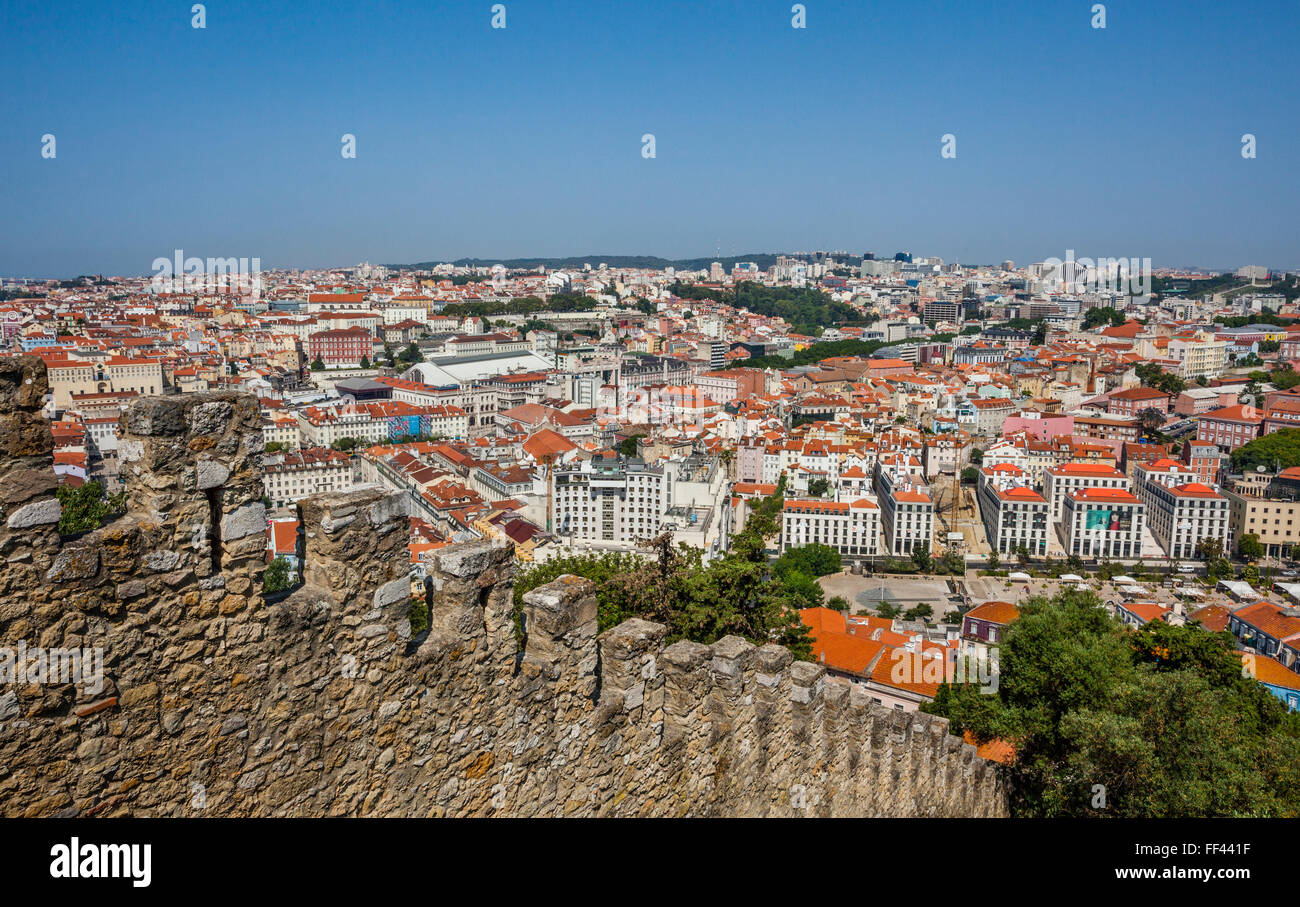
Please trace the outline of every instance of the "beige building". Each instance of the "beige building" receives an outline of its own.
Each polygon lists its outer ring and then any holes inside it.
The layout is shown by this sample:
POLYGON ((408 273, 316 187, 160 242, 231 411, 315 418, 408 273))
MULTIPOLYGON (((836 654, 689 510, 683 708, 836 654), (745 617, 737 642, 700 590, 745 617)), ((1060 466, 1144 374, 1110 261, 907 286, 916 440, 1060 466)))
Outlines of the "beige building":
POLYGON ((1176 359, 1180 365, 1180 377, 1190 379, 1202 376, 1209 378, 1216 377, 1226 368, 1229 342, 1215 339, 1207 335, 1198 335, 1198 339, 1174 339, 1169 342, 1167 354, 1170 358, 1176 359))
POLYGON ((143 396, 154 396, 163 394, 164 383, 161 363, 155 360, 135 359, 113 355, 105 356, 85 357, 46 357, 47 371, 54 407, 59 413, 67 410, 72 405, 72 395, 101 394, 112 392, 133 392, 143 396))
POLYGON ((1300 501, 1276 500, 1245 495, 1229 490, 1224 490, 1223 494, 1229 501, 1229 522, 1232 539, 1239 545, 1243 534, 1253 534, 1259 537, 1266 556, 1281 556, 1292 547, 1300 543, 1300 501))

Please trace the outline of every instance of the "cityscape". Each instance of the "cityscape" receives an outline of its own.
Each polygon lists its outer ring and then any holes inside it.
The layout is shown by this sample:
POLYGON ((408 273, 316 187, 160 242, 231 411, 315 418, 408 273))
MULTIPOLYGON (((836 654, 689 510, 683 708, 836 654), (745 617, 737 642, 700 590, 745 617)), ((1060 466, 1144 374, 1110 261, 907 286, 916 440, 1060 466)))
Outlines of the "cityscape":
MULTIPOLYGON (((148 158, 123 164, 119 187, 73 113, 37 128, 29 106, 13 114, 31 135, 13 174, 30 225, 9 224, 0 271, 0 813, 19 819, 153 818, 1026 818, 1179 820, 1293 818, 1300 814, 1300 274, 1293 241, 1294 180, 1267 197, 1236 183, 1238 210, 1189 237, 1190 199, 1151 196, 1150 213, 1116 226, 1093 202, 993 213, 972 166, 1005 181, 1022 166, 1029 195, 1049 185, 1033 144, 992 166, 993 130, 970 122, 967 90, 919 152, 859 208, 835 207, 822 181, 852 195, 857 177, 831 152, 824 172, 775 181, 765 170, 789 148, 757 148, 706 189, 679 168, 711 169, 654 92, 682 101, 690 81, 675 71, 623 107, 622 164, 607 162, 606 85, 585 96, 536 45, 560 46, 536 9, 512 3, 449 10, 445 27, 513 43, 500 65, 549 72, 557 95, 592 102, 569 124, 594 151, 535 150, 536 197, 511 168, 486 176, 533 120, 511 99, 481 170, 462 160, 463 182, 418 182, 419 157, 449 154, 424 138, 398 152, 383 144, 422 134, 424 111, 379 94, 360 116, 356 100, 404 68, 439 67, 389 43, 340 96, 339 112, 313 131, 287 114, 264 146, 265 171, 198 124, 159 141, 216 142, 192 159, 224 194, 239 167, 253 174, 245 210, 190 196, 194 228, 176 229, 171 164, 157 163, 158 197, 147 190, 148 158), (328 163, 282 161, 283 144, 323 131, 328 163), (643 167, 620 195, 616 167, 643 167), (82 193, 85 218, 55 217, 82 193), (772 207, 766 224, 741 182, 772 207), (936 213, 931 240, 917 210, 936 213), (123 212, 117 234, 101 205, 123 212)), ((1253 833, 1236 824, 1219 849, 1163 851, 1131 826, 1101 861, 1106 878, 1248 879, 1253 833)), ((746 18, 734 38, 805 63, 811 92, 825 73, 788 43, 849 15, 843 5, 783 4, 761 42, 746 18)), ((117 862, 75 837, 41 854, 52 879, 114 875, 149 886, 149 848, 117 862)), ((250 13, 188 3, 145 27, 166 34, 167 55, 139 71, 165 83, 177 42, 207 40, 250 13)), ((1127 25, 1118 8, 1086 3, 1070 13, 1045 12, 1069 61, 1127 25)), ((1222 160, 1253 168, 1274 124, 1240 117, 1215 136, 1222 160)), ((446 100, 435 131, 475 146, 486 123, 446 100)), ((653 12, 592 12, 593 57, 604 62, 612 22, 647 27, 653 12)), ((355 11, 329 10, 294 38, 309 47, 326 27, 374 37, 355 11)), ((249 79, 296 84, 303 61, 268 63, 249 79)), ((1202 172, 1197 144, 1170 164, 1169 185, 1202 172)), ((745 137, 732 109, 715 121, 719 149, 745 137)), ((906 146, 918 111, 878 111, 906 146)), ((809 99, 823 141, 845 109, 809 99)), ((46 35, 57 24, 28 9, 5 20, 46 35)), ((242 78, 214 62, 230 97, 242 78)), ((316 89, 303 89, 304 110, 325 110, 316 89)), ((676 46, 656 31, 642 50, 676 46)))

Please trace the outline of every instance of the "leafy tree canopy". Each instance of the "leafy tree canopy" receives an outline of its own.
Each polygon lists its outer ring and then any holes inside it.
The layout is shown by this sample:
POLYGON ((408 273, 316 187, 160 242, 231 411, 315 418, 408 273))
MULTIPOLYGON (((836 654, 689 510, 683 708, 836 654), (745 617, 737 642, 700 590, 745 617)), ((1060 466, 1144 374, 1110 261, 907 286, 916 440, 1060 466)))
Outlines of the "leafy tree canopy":
POLYGON ((1300 814, 1300 720, 1252 679, 1244 676, 1229 634, 1212 634, 1194 626, 1176 627, 1157 621, 1132 631, 1106 613, 1093 593, 1065 592, 1053 598, 1035 597, 1023 603, 1000 648, 998 687, 989 695, 973 684, 945 684, 924 710, 950 718, 954 732, 969 730, 980 740, 1003 739, 1015 748, 1011 774, 1014 813, 1024 816, 1212 817, 1229 816, 1294 816, 1300 814), (1105 787, 1106 807, 1094 807, 1095 784, 1105 787))
POLYGON ((1178 376, 1164 371, 1159 365, 1152 363, 1141 363, 1135 367, 1135 371, 1144 386, 1148 386, 1172 395, 1178 394, 1186 389, 1186 382, 1178 376))
POLYGON ((1094 307, 1085 311, 1083 319, 1083 329, 1090 329, 1107 326, 1121 326, 1126 320, 1123 313, 1111 307, 1094 307))
POLYGON ((1230 455, 1233 468, 1239 471, 1252 470, 1259 466, 1263 466, 1270 470, 1275 469, 1284 469, 1300 465, 1300 429, 1286 428, 1260 437, 1232 451, 1230 455))
POLYGON ((66 484, 57 487, 56 496, 62 506, 61 514, 57 527, 60 535, 74 535, 94 530, 126 510, 126 491, 120 491, 112 495, 107 495, 103 486, 98 480, 90 480, 77 487, 66 484))

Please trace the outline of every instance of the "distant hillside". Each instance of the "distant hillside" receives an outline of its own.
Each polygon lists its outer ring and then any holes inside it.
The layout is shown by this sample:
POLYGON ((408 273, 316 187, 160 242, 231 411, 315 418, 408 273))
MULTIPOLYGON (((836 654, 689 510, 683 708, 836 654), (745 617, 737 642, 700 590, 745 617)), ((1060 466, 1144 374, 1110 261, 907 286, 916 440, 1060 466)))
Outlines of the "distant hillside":
MULTIPOLYGON (((589 262, 594 268, 602 262, 612 268, 636 268, 661 269, 672 267, 681 270, 699 270, 708 268, 714 261, 719 261, 728 272, 736 262, 754 262, 763 271, 774 265, 779 253, 754 253, 744 255, 715 258, 711 257, 671 260, 653 256, 605 255, 578 256, 559 258, 532 258, 498 259, 462 258, 449 263, 459 267, 489 267, 499 264, 511 270, 534 270, 542 266, 549 270, 562 269, 580 269, 589 262)), ((398 269, 427 270, 445 262, 427 261, 408 264, 390 264, 384 266, 391 270, 398 269)))

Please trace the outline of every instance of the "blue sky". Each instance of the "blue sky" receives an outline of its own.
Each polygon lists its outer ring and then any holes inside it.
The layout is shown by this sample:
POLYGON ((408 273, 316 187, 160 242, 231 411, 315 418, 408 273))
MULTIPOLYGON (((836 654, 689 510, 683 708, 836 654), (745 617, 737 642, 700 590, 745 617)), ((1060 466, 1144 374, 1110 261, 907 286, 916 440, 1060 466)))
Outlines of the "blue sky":
POLYGON ((0 182, 7 215, 0 226, 0 275, 147 274, 160 255, 258 256, 265 267, 542 255, 643 254, 684 257, 827 248, 890 254, 903 249, 967 263, 1077 256, 1151 257, 1156 266, 1300 266, 1295 240, 1300 184, 1300 111, 1293 54, 1300 34, 1300 2, 1107 2, 1107 29, 1091 28, 1091 2, 807 2, 807 29, 791 28, 791 2, 553 2, 506 0, 507 28, 491 29, 491 2, 345 3, 208 2, 206 30, 191 29, 191 2, 45 3, 1 0, 0 182), (1258 157, 1242 159, 1241 134, 1257 136, 1258 157), (940 158, 943 134, 957 136, 957 158, 940 158), (340 157, 342 134, 356 135, 357 158, 340 157), (57 158, 41 158, 41 136, 56 135, 57 158), (656 135, 656 158, 641 157, 642 134, 656 135))

